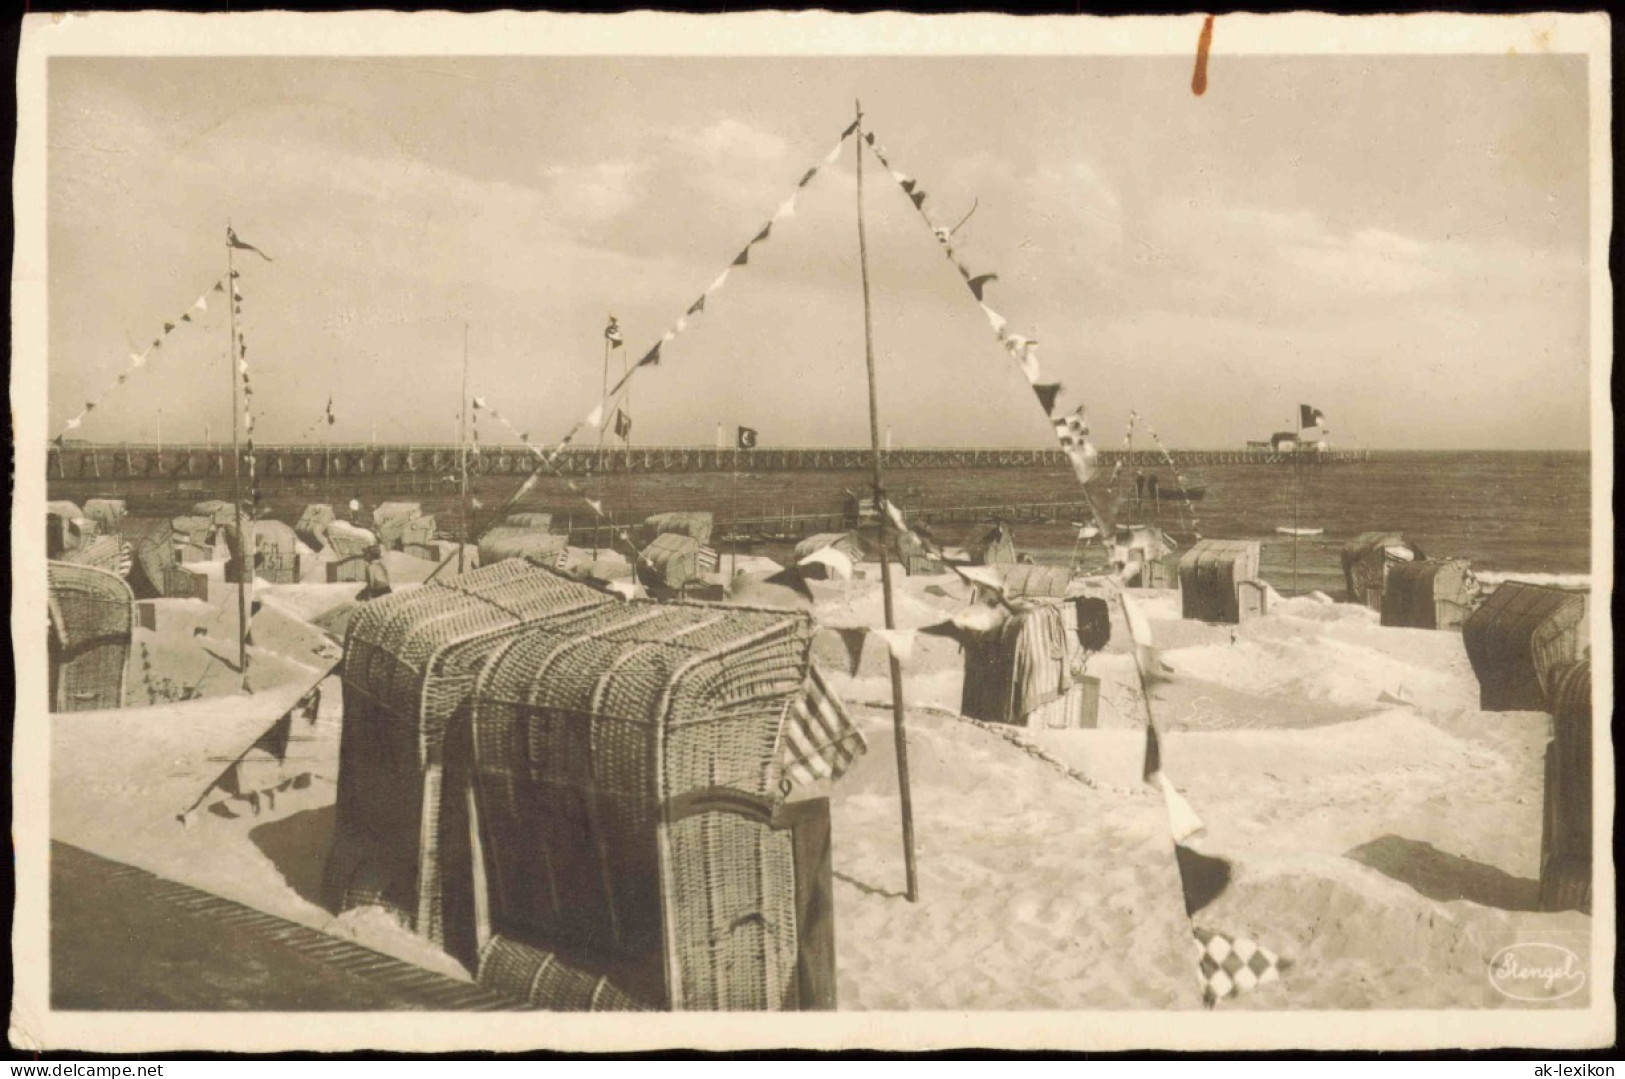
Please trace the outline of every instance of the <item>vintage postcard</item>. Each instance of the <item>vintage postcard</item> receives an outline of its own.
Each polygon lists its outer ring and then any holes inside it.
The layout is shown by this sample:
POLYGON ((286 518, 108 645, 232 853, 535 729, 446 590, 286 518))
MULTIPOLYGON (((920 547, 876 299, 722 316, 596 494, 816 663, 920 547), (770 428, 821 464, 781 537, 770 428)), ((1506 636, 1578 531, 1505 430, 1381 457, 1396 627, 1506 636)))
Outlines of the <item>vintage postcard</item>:
POLYGON ((461 15, 30 15, 20 53, 13 351, 16 916, 11 1042, 35 1050, 630 1050, 663 1048, 1396 1049, 1605 1046, 1614 1040, 1612 653, 1610 28, 1604 15, 1047 17, 791 14, 461 15))

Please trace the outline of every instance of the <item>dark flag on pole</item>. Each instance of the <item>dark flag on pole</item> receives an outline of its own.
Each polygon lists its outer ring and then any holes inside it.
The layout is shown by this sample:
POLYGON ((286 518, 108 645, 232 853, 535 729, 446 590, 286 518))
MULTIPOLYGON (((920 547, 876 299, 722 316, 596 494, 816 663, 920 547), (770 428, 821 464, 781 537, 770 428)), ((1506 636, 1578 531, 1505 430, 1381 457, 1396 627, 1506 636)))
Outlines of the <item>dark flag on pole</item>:
POLYGON ((737 430, 737 439, 736 444, 738 449, 755 449, 758 441, 758 430, 740 425, 737 430))
POLYGON ((611 348, 620 348, 623 344, 623 340, 617 319, 614 315, 610 315, 604 334, 605 339, 610 343, 611 348))
POLYGON ((622 410, 617 408, 614 424, 614 432, 617 437, 624 440, 629 439, 632 428, 632 418, 622 410))
POLYGON ((1300 404, 1300 427, 1305 428, 1315 427, 1322 424, 1325 417, 1321 411, 1306 404, 1300 404))
POLYGON ((333 409, 333 397, 331 392, 326 407, 326 413, 325 415, 326 421, 329 426, 333 425, 336 421, 333 409))
POLYGON ((228 225, 227 234, 227 242, 229 247, 250 251, 259 255, 268 262, 274 261, 272 258, 256 247, 240 240, 232 228, 228 225))

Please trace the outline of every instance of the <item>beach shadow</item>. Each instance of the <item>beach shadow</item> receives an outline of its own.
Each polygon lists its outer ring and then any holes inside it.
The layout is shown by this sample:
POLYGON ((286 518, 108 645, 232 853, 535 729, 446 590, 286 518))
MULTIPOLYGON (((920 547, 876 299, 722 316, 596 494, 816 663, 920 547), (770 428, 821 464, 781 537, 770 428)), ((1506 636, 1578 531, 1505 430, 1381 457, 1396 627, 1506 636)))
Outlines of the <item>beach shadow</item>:
POLYGON ((872 886, 840 872, 833 872, 833 877, 851 885, 864 894, 884 898, 893 899, 906 898, 906 894, 902 892, 896 892, 872 886))
POLYGON ((320 808, 302 811, 253 828, 248 833, 250 839, 281 873, 289 886, 302 898, 327 910, 322 894, 323 869, 331 843, 335 818, 335 806, 328 805, 320 808))
POLYGON ((1498 868, 1440 850, 1431 844, 1390 834, 1351 849, 1345 856, 1413 888, 1425 897, 1442 902, 1461 900, 1508 911, 1535 911, 1539 909, 1539 881, 1513 876, 1498 868))

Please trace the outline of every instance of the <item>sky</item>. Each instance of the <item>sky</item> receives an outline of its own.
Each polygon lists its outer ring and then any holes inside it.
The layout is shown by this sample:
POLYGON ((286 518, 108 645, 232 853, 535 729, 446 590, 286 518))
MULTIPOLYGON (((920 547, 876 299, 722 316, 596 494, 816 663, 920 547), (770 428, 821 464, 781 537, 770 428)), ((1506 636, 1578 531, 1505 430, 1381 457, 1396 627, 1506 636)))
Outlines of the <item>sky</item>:
MULTIPOLYGON (((130 360, 226 272, 225 223, 275 261, 237 252, 259 441, 315 440, 331 393, 334 441, 456 441, 466 326, 470 389, 542 444, 565 433, 600 397, 606 316, 615 314, 628 344, 611 358, 614 377, 658 340, 835 145, 858 100, 894 167, 919 179, 933 222, 962 225, 955 250, 973 271, 998 273, 985 296, 1015 331, 1037 338, 1045 379, 1064 383, 1063 407, 1086 404, 1097 445, 1117 445, 1133 408, 1173 447, 1236 447, 1292 425, 1300 402, 1320 408, 1335 446, 1380 448, 1584 449, 1590 444, 1586 60, 1576 56, 1212 57, 1204 96, 1192 95, 1190 57, 226 59, 52 59, 48 74, 48 383, 51 432, 100 396, 78 435, 100 441, 192 440, 230 431, 226 306, 212 302, 121 385, 130 360)), ((630 391, 634 444, 711 444, 717 424, 754 426, 764 445, 864 445, 869 435, 852 140, 760 244, 630 391)), ((899 445, 1053 445, 1049 421, 909 199, 871 156, 863 171, 880 421, 899 445)), ((486 420, 482 441, 512 440, 486 420)))

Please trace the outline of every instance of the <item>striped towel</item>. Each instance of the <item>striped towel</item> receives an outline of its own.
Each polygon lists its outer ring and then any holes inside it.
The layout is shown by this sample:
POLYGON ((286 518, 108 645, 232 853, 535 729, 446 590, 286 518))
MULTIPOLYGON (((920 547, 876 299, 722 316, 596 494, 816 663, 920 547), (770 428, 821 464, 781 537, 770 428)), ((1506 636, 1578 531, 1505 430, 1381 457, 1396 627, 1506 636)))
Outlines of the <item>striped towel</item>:
POLYGON ((839 700, 828 688, 816 667, 810 667, 803 694, 795 701, 781 736, 780 762, 782 774, 781 789, 787 794, 793 785, 809 785, 818 781, 838 779, 868 747, 861 732, 853 723, 839 700))
POLYGON ((719 564, 719 555, 717 551, 709 546, 701 545, 698 549, 696 559, 696 568, 698 573, 707 574, 717 572, 719 564))

